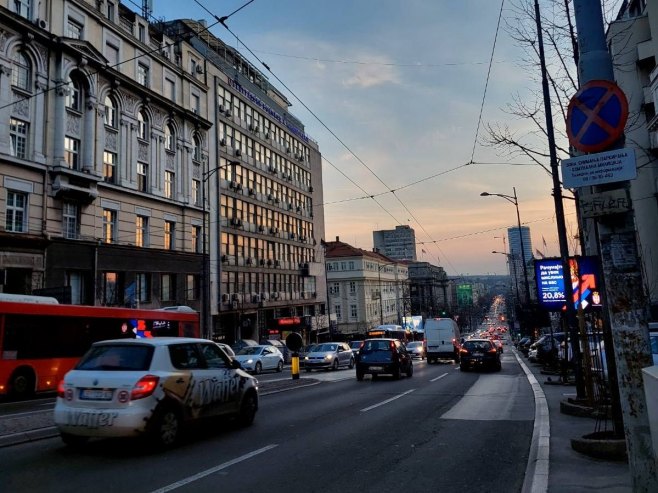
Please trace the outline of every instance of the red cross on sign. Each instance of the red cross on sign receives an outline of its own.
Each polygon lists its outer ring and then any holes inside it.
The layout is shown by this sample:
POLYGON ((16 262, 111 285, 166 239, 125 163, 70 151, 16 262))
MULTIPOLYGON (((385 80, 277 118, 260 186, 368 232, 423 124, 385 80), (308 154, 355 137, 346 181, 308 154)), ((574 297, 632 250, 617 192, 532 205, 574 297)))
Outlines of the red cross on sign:
POLYGON ((589 82, 579 89, 570 102, 567 115, 567 132, 570 144, 577 149, 583 152, 598 152, 610 149, 619 139, 623 134, 628 115, 628 104, 625 94, 613 81, 595 80, 589 82))

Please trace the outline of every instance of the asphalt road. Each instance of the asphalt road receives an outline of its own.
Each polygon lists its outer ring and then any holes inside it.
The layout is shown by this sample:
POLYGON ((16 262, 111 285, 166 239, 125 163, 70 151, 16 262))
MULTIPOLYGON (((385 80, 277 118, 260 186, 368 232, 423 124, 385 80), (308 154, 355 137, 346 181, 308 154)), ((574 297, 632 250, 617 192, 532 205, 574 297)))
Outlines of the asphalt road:
MULTIPOLYGON (((254 426, 243 430, 230 423, 209 423, 195 428, 181 446, 168 452, 153 452, 136 440, 94 441, 82 450, 69 450, 57 437, 0 449, 0 492, 167 492, 331 492, 358 491, 369 492, 418 491, 511 493, 521 491, 533 427, 534 404, 530 386, 512 354, 504 354, 502 373, 462 373, 452 364, 429 365, 417 361, 413 378, 356 381, 353 370, 304 374, 318 381, 313 385, 263 395, 254 426)), ((280 374, 262 378, 269 381, 287 377, 280 374)))

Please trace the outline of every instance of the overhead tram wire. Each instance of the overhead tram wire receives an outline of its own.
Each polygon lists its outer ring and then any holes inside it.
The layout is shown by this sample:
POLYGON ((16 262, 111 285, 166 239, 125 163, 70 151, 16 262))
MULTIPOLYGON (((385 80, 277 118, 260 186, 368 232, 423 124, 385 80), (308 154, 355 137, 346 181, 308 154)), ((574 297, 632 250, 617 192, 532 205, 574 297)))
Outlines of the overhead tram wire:
MULTIPOLYGON (((106 65, 103 69, 88 73, 90 77, 100 74, 108 68, 116 68, 126 63, 134 61, 143 57, 158 53, 162 50, 163 46, 152 49, 131 58, 120 61, 113 65, 106 65)), ((22 97, 9 103, 0 106, 0 110, 13 106, 18 103, 29 100, 37 96, 45 94, 57 89, 68 85, 68 83, 58 83, 53 86, 22 97)), ((215 22, 198 32, 188 33, 180 35, 180 38, 175 40, 170 43, 165 43, 164 46, 169 47, 173 46, 180 41, 184 41, 198 35, 203 32, 208 30, 220 23, 221 22, 215 22)))
MULTIPOLYGON (((244 42, 240 40, 239 36, 230 29, 222 19, 218 17, 198 0, 193 0, 200 6, 210 15, 220 22, 229 33, 236 38, 237 42, 242 44, 249 53, 264 66, 267 70, 308 112, 358 161, 387 189, 394 192, 367 164, 332 130, 326 125, 322 119, 314 112, 272 71, 270 67, 255 54, 244 42)), ((431 236, 406 205, 395 193, 393 193, 396 199, 413 218, 427 236, 432 240, 431 236)), ((386 212, 395 219, 393 215, 380 203, 373 196, 372 199, 386 212)), ((362 187, 358 186, 358 188, 367 193, 362 187)), ((396 220, 397 224, 402 224, 401 222, 396 220)), ((443 254, 439 248, 439 253, 443 254)))

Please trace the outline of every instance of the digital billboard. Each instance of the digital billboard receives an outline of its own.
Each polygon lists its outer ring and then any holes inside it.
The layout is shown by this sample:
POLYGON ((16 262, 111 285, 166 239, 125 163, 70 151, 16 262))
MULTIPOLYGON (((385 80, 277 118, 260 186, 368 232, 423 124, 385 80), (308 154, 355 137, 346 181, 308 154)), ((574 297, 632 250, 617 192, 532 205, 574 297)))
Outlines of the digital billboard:
MULTIPOLYGON (((569 258, 571 284, 573 292, 573 300, 576 310, 579 302, 583 310, 589 310, 593 308, 600 308, 602 304, 599 277, 598 257, 580 257, 569 258)), ((534 260, 536 286, 539 304, 545 309, 551 311, 561 311, 566 309, 565 296, 565 288, 562 262, 560 258, 546 258, 534 260)))
POLYGON ((472 284, 461 284, 457 286, 457 300, 459 306, 468 306, 473 304, 472 284))

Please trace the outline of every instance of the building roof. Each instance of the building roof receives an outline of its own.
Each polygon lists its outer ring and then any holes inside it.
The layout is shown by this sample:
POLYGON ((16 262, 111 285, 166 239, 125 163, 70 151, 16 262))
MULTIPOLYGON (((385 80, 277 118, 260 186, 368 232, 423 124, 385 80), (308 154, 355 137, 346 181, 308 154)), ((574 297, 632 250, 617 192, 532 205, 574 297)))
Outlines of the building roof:
POLYGON ((376 261, 388 263, 403 263, 405 262, 398 261, 380 253, 361 249, 340 241, 338 239, 335 241, 325 242, 326 250, 326 259, 345 257, 366 257, 376 261))

